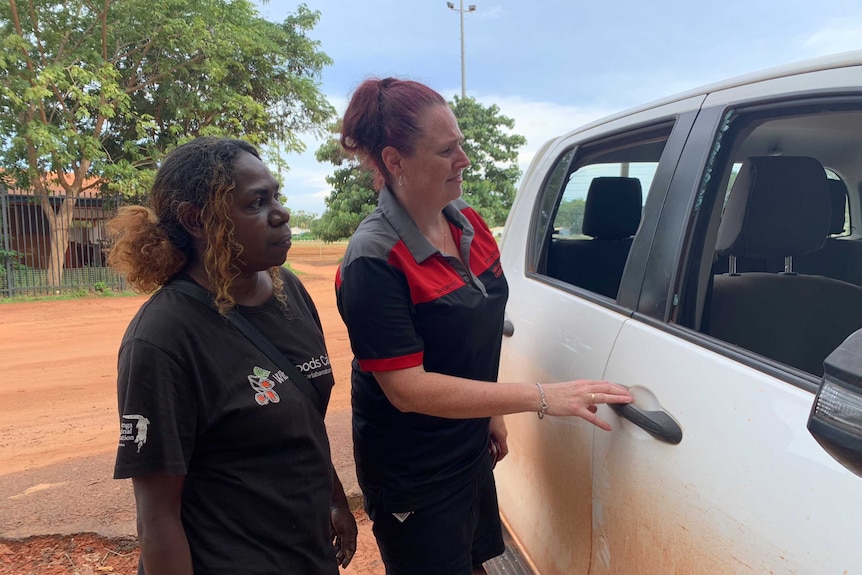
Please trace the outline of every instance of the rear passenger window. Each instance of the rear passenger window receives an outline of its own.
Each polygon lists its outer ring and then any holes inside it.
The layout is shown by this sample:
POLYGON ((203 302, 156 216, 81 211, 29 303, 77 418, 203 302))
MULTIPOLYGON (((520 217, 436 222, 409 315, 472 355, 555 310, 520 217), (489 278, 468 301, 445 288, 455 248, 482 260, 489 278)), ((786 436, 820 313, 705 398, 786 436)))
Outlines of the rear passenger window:
POLYGON ((677 320, 713 337, 776 362, 820 377, 824 359, 848 336, 862 326, 862 240, 852 227, 852 216, 860 206, 860 160, 862 156, 862 106, 845 102, 820 103, 816 107, 800 105, 790 108, 730 113, 716 140, 700 196, 702 202, 695 233, 703 238, 704 252, 691 252, 699 261, 690 262, 677 320))
POLYGON ((635 162, 633 163, 614 163, 586 165, 571 174, 568 179, 554 222, 554 233, 559 236, 586 239, 594 237, 584 232, 583 219, 587 199, 590 189, 595 189, 601 178, 606 179, 604 190, 610 190, 613 185, 624 186, 624 179, 637 180, 637 186, 642 190, 641 205, 644 197, 644 190, 649 190, 658 162, 635 162))
POLYGON ((616 299, 630 248, 639 228, 644 204, 672 125, 666 124, 619 135, 582 145, 561 155, 544 186, 536 240, 540 248, 534 251, 538 259, 535 268, 538 273, 610 299, 616 299))

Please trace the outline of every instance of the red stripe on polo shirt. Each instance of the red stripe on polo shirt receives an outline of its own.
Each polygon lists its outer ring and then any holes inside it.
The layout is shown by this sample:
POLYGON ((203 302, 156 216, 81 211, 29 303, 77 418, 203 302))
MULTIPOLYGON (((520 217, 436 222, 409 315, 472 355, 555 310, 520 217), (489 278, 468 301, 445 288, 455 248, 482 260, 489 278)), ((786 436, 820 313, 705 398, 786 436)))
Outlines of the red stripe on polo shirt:
POLYGON ((426 303, 437 299, 465 285, 463 278, 438 255, 431 256, 421 264, 417 263, 403 241, 399 241, 393 247, 389 255, 389 263, 403 272, 409 279, 411 301, 415 304, 426 303))
POLYGON ((383 371, 391 371, 419 366, 423 364, 424 358, 424 352, 420 351, 409 355, 391 358, 358 360, 360 369, 366 372, 383 371))

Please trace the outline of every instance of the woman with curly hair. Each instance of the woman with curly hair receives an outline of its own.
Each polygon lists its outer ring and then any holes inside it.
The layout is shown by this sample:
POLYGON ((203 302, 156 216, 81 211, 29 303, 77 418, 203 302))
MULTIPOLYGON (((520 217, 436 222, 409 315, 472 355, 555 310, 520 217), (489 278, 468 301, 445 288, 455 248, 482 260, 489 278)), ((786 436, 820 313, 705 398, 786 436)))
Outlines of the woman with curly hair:
POLYGON ((279 185, 250 143, 224 138, 199 138, 177 148, 164 159, 151 190, 151 207, 124 207, 110 225, 115 242, 108 259, 139 292, 155 292, 131 321, 121 344, 118 366, 118 392, 121 432, 114 477, 133 478, 141 556, 140 573, 277 573, 332 574, 348 564, 355 550, 357 530, 342 487, 333 468, 322 413, 334 382, 318 315, 311 298, 295 276, 283 267, 291 242, 288 211, 280 204, 279 185), (317 407, 269 356, 226 319, 238 313, 249 322, 295 366, 322 366, 302 373, 320 397, 317 407), (207 296, 197 301, 178 285, 193 284, 207 296))

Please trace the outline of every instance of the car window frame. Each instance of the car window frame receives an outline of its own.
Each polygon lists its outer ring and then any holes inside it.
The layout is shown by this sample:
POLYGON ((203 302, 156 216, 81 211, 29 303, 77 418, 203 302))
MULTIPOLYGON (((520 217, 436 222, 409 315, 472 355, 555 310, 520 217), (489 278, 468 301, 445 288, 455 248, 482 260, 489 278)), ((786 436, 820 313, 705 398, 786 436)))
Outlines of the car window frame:
MULTIPOLYGON (((634 317, 673 335, 725 356, 737 363, 756 369, 806 391, 815 393, 820 383, 820 377, 715 338, 692 327, 688 318, 683 324, 677 321, 681 305, 690 307, 691 287, 684 285, 701 266, 695 259, 702 261, 708 228, 702 220, 711 216, 701 208, 715 200, 714 195, 722 189, 722 182, 711 181, 717 166, 723 171, 730 150, 739 143, 740 135, 730 128, 730 124, 740 118, 750 117, 759 119, 788 117, 796 114, 811 113, 812 108, 819 106, 832 109, 839 106, 862 110, 862 94, 856 92, 832 94, 824 94, 818 90, 789 97, 761 98, 702 109, 680 162, 681 170, 668 195, 669 206, 688 196, 693 200, 688 206, 688 216, 676 264, 671 266, 670 257, 663 262, 651 259, 644 290, 648 294, 647 286, 652 282, 655 287, 652 292, 656 298, 655 311, 663 309, 662 313, 646 313, 640 308, 634 317), (662 292, 667 293, 665 301, 655 295, 662 292), (725 141, 726 137, 734 138, 729 146, 725 141), (695 181, 697 185, 693 195, 690 190, 695 181)), ((664 237, 668 246, 652 245, 651 255, 669 253, 673 238, 664 237)), ((662 242, 662 236, 673 236, 673 231, 666 226, 662 227, 659 221, 661 232, 655 241, 662 242)), ((750 125, 753 120, 741 124, 739 131, 750 125)), ((648 302, 642 297, 642 307, 647 308, 648 302)))
POLYGON ((557 151, 552 165, 541 182, 540 192, 532 207, 533 211, 528 236, 530 244, 525 251, 524 269, 528 278, 545 283, 606 307, 631 315, 636 308, 645 266, 635 264, 631 265, 636 246, 649 245, 655 230, 653 226, 645 225, 646 215, 660 210, 667 188, 670 183, 686 139, 697 115, 697 109, 687 112, 670 114, 578 141, 574 141, 557 151), (645 191, 646 201, 640 228, 635 236, 627 263, 624 270, 617 299, 611 300, 599 294, 546 275, 539 271, 546 263, 548 241, 553 232, 552 225, 569 176, 581 166, 588 164, 589 159, 613 148, 648 140, 651 133, 654 137, 662 131, 667 131, 667 137, 650 189, 645 191), (547 189, 553 182, 553 189, 547 189))

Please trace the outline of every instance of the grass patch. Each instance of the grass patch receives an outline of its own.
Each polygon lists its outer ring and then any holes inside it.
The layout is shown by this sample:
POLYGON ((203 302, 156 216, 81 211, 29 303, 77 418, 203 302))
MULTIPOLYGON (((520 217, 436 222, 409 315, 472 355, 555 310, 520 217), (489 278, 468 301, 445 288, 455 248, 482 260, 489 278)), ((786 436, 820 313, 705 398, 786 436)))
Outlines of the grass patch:
POLYGON ((73 300, 87 298, 106 298, 127 297, 141 295, 132 291, 126 291, 118 292, 109 290, 103 291, 92 291, 81 289, 58 294, 42 295, 25 295, 10 297, 0 297, 0 305, 4 304, 36 302, 73 300))

